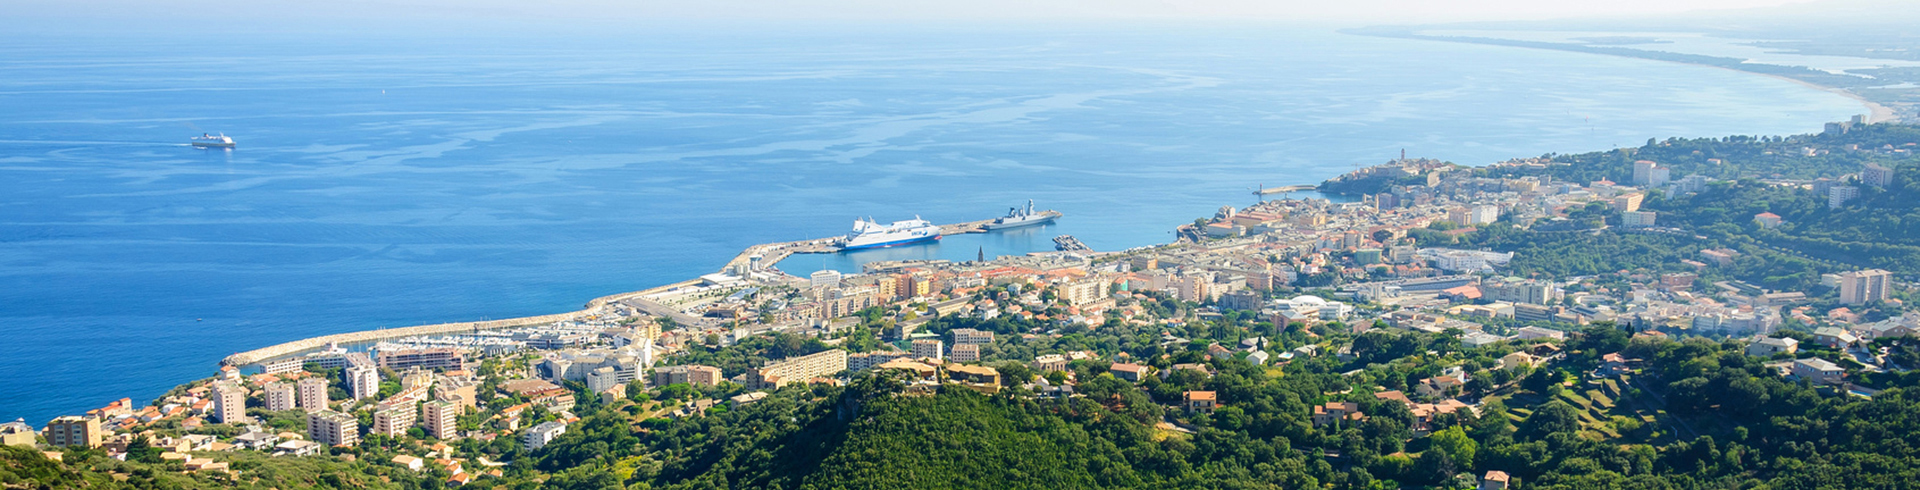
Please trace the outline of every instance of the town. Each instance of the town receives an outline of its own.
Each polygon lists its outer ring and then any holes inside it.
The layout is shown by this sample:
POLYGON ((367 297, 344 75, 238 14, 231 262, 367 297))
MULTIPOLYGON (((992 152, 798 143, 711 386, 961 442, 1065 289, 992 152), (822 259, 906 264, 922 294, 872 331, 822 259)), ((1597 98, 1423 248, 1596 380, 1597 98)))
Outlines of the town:
MULTIPOLYGON (((1686 346, 1735 346, 1752 363, 1780 380, 1829 396, 1870 398, 1912 377, 1920 315, 1905 312, 1916 291, 1888 270, 1793 254, 1735 238, 1795 228, 1794 219, 1764 210, 1723 224, 1730 238, 1709 237, 1690 212, 1709 196, 1742 188, 1846 209, 1919 178, 1914 167, 1868 163, 1832 178, 1684 171, 1732 165, 1711 157, 1686 167, 1617 151, 1619 174, 1581 181, 1554 177, 1568 162, 1548 157, 1512 160, 1478 168, 1404 157, 1330 180, 1319 188, 1351 199, 1279 199, 1232 207, 1178 226, 1176 243, 1112 252, 1062 251, 964 261, 869 262, 858 274, 823 269, 800 278, 777 268, 781 245, 755 247, 714 275, 599 301, 574 314, 332 344, 230 363, 145 405, 127 398, 35 428, 20 421, 0 426, 0 443, 40 448, 49 459, 94 458, 151 463, 197 477, 239 482, 261 477, 261 458, 334 458, 451 486, 476 484, 534 470, 526 460, 588 422, 586 413, 620 412, 635 430, 664 432, 676 422, 747 410, 774 397, 886 379, 901 397, 938 396, 956 389, 992 397, 1098 401, 1173 438, 1261 423, 1246 415, 1256 401, 1227 379, 1323 375, 1330 380, 1295 410, 1318 441, 1349 433, 1393 433, 1391 448, 1319 443, 1313 458, 1355 464, 1358 457, 1407 459, 1406 468, 1444 465, 1438 483, 1467 468, 1484 469, 1458 485, 1500 490, 1519 480, 1497 465, 1462 457, 1465 421, 1496 419, 1528 424, 1559 410, 1573 428, 1599 440, 1685 441, 1717 429, 1710 390, 1680 391, 1652 354, 1686 346), (1553 257, 1498 245, 1518 233, 1529 243, 1616 237, 1680 244, 1655 259, 1603 256, 1589 274, 1543 273, 1544 262, 1589 259, 1572 250, 1553 257), (1748 274, 1790 259, 1811 264, 1787 278, 1748 274), (1410 460, 1403 447, 1448 448, 1455 461, 1410 460)), ((1795 144, 1767 157, 1815 157, 1837 151, 1905 160, 1916 145, 1795 144)), ((1828 132, 1845 134, 1857 125, 1841 122, 1828 132)))

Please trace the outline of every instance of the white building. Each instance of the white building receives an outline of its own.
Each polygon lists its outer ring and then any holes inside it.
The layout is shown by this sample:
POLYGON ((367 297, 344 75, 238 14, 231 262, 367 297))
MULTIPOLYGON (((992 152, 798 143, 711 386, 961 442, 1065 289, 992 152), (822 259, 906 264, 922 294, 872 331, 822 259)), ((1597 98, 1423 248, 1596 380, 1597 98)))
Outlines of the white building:
POLYGON ((523 438, 523 443, 528 450, 537 450, 566 432, 567 424, 557 421, 548 421, 528 429, 523 438))
POLYGON ((1449 271, 1462 272, 1472 272, 1489 271, 1496 267, 1505 265, 1512 260, 1512 253, 1498 253, 1494 252, 1432 248, 1419 250, 1416 255, 1428 260, 1437 268, 1449 271))
POLYGON ((378 395, 379 385, 379 376, 377 368, 367 365, 349 367, 344 371, 343 375, 348 386, 350 395, 356 400, 374 397, 378 395))
POLYGON ((944 344, 941 340, 935 339, 918 339, 911 342, 911 349, 912 357, 916 359, 925 358, 929 358, 937 360, 944 359, 944 344))
POLYGON ((838 287, 842 279, 842 273, 832 270, 822 270, 814 272, 810 275, 809 287, 814 289, 833 288, 838 287))
POLYGON ((1624 227, 1631 228, 1638 228, 1655 226, 1657 216, 1657 212, 1651 211, 1628 211, 1622 213, 1622 223, 1624 227))

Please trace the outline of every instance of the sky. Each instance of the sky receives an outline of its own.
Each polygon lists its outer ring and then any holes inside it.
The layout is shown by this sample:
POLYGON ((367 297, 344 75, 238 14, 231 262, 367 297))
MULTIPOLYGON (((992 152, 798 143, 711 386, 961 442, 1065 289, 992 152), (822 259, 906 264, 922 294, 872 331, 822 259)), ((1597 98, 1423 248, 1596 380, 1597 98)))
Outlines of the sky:
POLYGON ((1755 8, 1805 3, 1811 0, 1025 0, 196 0, 189 2, 157 0, 82 0, 75 2, 0 0, 0 18, 23 22, 51 19, 104 25, 130 21, 249 21, 273 23, 382 21, 549 20, 611 23, 686 20, 804 21, 1153 20, 1250 20, 1254 21, 1353 24, 1523 20, 1601 16, 1616 17, 1707 10, 1755 8))

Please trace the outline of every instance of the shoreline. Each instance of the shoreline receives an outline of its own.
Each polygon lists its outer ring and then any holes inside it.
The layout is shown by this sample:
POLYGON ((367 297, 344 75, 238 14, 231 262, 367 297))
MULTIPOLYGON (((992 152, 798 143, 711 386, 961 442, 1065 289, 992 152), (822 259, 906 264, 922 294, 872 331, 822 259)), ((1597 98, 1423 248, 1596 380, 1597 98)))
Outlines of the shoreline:
MULTIPOLYGON (((1359 32, 1349 32, 1342 30, 1345 34, 1424 41, 1450 42, 1481 45, 1557 51, 1608 56, 1713 68, 1782 80, 1849 98, 1861 104, 1867 111, 1867 124, 1884 122, 1903 123, 1900 113, 1891 107, 1875 102, 1844 88, 1823 85, 1782 75, 1759 72, 1712 64, 1606 52, 1598 52, 1552 47, 1521 45, 1479 41, 1474 38, 1452 38, 1420 34, 1416 31, 1394 34, 1359 32)), ((1770 65, 1775 66, 1798 66, 1794 65, 1770 65)))
POLYGON ((1836 94, 1856 101, 1868 109, 1867 123, 1901 122, 1897 112, 1890 107, 1867 99, 1863 96, 1840 87, 1831 87, 1789 77, 1778 75, 1767 74, 1710 65, 1695 64, 1699 66, 1707 66, 1783 80, 1818 90, 1836 94))

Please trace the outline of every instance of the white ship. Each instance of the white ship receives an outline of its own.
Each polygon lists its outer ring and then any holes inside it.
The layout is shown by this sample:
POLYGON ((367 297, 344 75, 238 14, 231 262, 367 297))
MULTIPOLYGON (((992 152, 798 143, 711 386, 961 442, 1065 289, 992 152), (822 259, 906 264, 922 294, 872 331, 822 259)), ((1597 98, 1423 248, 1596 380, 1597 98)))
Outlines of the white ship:
POLYGON ((1052 223, 1060 214, 1050 211, 1035 212, 1033 201, 1029 200, 1025 208, 1011 208, 1006 216, 999 218, 982 226, 986 230, 997 230, 1052 223))
POLYGON ((841 250, 853 250, 888 247, 941 239, 940 227, 917 217, 915 219, 895 222, 888 225, 882 225, 870 219, 856 220, 852 230, 844 239, 841 250))
POLYGON ((235 143, 233 139, 222 134, 214 135, 203 133, 202 136, 192 138, 191 143, 193 147, 208 148, 231 148, 235 147, 235 143))

